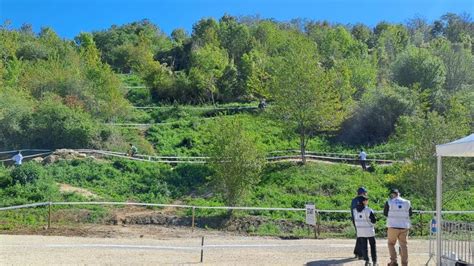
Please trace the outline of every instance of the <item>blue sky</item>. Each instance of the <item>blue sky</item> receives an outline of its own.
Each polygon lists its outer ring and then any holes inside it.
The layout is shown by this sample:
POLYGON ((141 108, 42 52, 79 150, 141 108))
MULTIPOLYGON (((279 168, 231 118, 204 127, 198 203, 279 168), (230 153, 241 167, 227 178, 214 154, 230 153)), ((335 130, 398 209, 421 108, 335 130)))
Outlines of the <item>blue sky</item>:
POLYGON ((398 22, 403 23, 416 16, 424 18, 431 22, 447 12, 458 13, 466 12, 472 16, 474 9, 474 0, 86 0, 0 0, 0 20, 2 24, 7 19, 11 21, 13 27, 17 28, 24 23, 32 24, 36 32, 43 26, 52 27, 61 37, 72 38, 82 31, 93 31, 107 29, 113 24, 119 25, 147 18, 157 25, 165 32, 169 34, 174 28, 183 28, 190 32, 193 24, 203 17, 213 17, 217 19, 226 13, 234 16, 247 15, 258 15, 262 18, 273 18, 279 21, 287 21, 293 18, 304 18, 316 20, 326 20, 345 24, 361 22, 370 26, 375 26, 379 21, 398 22))

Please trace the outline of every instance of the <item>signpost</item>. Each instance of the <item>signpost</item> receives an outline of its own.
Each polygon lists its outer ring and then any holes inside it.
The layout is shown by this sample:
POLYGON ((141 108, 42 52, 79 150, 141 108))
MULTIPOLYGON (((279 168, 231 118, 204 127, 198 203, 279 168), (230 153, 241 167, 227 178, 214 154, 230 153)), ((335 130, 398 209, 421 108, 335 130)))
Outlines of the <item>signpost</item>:
POLYGON ((313 226, 315 235, 315 239, 318 236, 316 228, 316 213, 315 204, 313 203, 308 203, 305 205, 306 213, 306 224, 311 225, 313 226))
POLYGON ((314 203, 309 203, 305 205, 306 213, 306 224, 313 225, 313 226, 316 225, 315 208, 315 207, 314 203))

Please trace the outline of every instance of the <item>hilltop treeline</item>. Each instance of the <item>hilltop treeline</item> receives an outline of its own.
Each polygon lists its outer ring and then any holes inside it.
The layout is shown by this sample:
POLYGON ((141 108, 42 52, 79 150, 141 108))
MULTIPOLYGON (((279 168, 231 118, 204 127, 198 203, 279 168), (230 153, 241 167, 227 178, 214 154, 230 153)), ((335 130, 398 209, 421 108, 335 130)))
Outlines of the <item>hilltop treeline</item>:
MULTIPOLYGON (((191 34, 182 29, 176 29, 168 36, 148 19, 89 33, 81 33, 72 40, 62 39, 50 28, 44 28, 36 35, 29 24, 15 30, 5 23, 0 30, 0 147, 98 147, 111 140, 120 144, 120 137, 111 130, 103 127, 100 123, 128 119, 131 105, 128 98, 145 105, 168 103, 195 104, 210 103, 245 102, 265 98, 271 102, 274 98, 274 86, 284 71, 285 61, 298 60, 309 61, 337 91, 344 105, 341 125, 337 133, 338 140, 351 144, 374 144, 385 141, 395 132, 397 121, 404 127, 399 130, 400 134, 407 134, 410 125, 431 118, 455 120, 462 129, 452 135, 463 135, 472 127, 474 79, 474 24, 468 15, 447 14, 432 23, 419 18, 409 20, 405 25, 380 22, 373 29, 362 24, 342 25, 321 21, 294 20, 286 23, 252 17, 237 18, 225 14, 219 21, 207 17, 195 23, 191 34), (145 84, 149 91, 126 91, 118 74, 131 74, 145 84), (305 55, 292 58, 296 46, 305 55)), ((287 91, 300 89, 288 86, 287 91)))

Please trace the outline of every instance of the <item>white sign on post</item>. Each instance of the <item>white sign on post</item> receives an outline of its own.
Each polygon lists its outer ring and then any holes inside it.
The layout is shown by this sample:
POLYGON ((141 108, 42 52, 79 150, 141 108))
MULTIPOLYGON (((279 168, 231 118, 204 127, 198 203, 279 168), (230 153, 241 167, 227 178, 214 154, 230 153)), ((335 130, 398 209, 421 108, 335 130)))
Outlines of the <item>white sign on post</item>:
POLYGON ((305 205, 306 213, 306 224, 315 225, 316 225, 315 209, 315 205, 311 203, 305 205))

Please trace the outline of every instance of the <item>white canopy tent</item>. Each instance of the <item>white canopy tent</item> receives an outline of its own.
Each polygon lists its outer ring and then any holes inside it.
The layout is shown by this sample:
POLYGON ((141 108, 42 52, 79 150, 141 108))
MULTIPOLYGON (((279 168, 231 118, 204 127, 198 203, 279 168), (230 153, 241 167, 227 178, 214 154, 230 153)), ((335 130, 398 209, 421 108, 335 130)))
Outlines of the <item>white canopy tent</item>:
POLYGON ((469 136, 456 140, 452 142, 436 146, 437 166, 437 181, 436 185, 437 189, 436 204, 436 219, 438 227, 437 228, 437 240, 436 238, 437 246, 436 256, 437 258, 437 265, 441 265, 441 229, 441 225, 442 193, 442 157, 474 157, 474 134, 469 135, 469 136))

